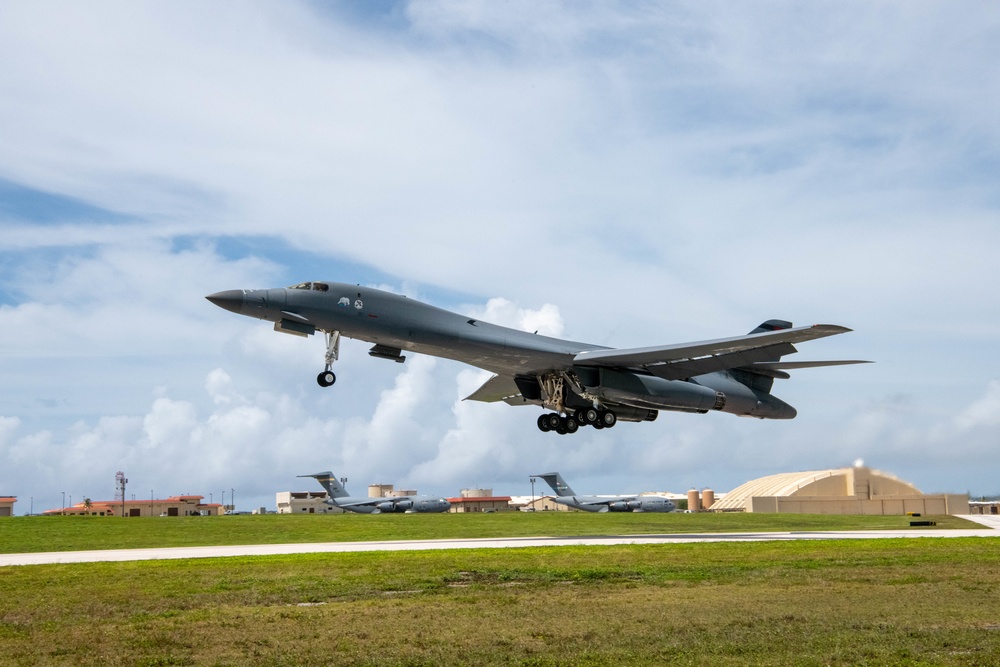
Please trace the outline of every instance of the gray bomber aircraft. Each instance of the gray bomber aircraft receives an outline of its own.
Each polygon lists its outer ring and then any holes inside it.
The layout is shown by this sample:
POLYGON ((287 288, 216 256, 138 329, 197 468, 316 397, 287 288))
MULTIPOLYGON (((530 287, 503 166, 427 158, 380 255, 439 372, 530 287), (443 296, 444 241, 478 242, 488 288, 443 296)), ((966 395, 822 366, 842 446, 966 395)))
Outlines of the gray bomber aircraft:
POLYGON ((775 378, 790 378, 786 370, 867 362, 854 360, 781 362, 783 356, 797 352, 792 344, 851 331, 837 324, 796 327, 784 320, 768 320, 744 336, 643 348, 617 349, 549 337, 495 325, 374 288, 329 282, 305 282, 286 288, 223 291, 205 297, 214 304, 235 313, 272 322, 276 331, 304 337, 323 331, 326 339, 325 368, 316 379, 325 388, 337 381, 331 365, 338 359, 341 336, 373 343, 369 356, 404 363, 403 350, 460 361, 495 374, 466 400, 540 406, 548 411, 536 420, 539 430, 571 434, 586 424, 602 430, 619 422, 653 421, 661 410, 695 413, 714 411, 764 419, 792 419, 797 411, 770 393, 775 378))
POLYGON ((447 499, 430 496, 373 497, 352 497, 330 470, 310 475, 303 475, 298 477, 310 477, 315 479, 327 490, 328 498, 325 503, 351 512, 371 514, 390 513, 439 513, 448 511, 451 506, 447 499))
POLYGON ((675 503, 668 499, 658 496, 639 496, 635 495, 617 496, 584 496, 578 495, 567 485, 558 472, 553 472, 531 476, 543 479, 556 493, 555 502, 588 512, 672 512, 675 508, 675 503))

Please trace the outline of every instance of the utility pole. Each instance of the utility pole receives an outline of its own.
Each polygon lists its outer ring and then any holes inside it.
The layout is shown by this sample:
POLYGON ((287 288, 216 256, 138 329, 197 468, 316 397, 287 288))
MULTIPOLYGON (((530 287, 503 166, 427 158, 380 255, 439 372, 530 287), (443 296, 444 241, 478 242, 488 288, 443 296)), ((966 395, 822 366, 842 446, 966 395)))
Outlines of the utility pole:
POLYGON ((65 509, 66 505, 65 502, 65 497, 66 495, 64 490, 62 493, 62 502, 61 511, 60 513, 64 515, 65 513, 65 509))
POLYGON ((230 503, 232 506, 232 510, 235 514, 235 490, 231 488, 230 490, 231 492, 231 496, 230 503))
POLYGON ((536 478, 532 476, 530 480, 532 492, 531 511, 534 512, 535 510, 534 501, 535 503, 535 492, 534 487, 536 478))

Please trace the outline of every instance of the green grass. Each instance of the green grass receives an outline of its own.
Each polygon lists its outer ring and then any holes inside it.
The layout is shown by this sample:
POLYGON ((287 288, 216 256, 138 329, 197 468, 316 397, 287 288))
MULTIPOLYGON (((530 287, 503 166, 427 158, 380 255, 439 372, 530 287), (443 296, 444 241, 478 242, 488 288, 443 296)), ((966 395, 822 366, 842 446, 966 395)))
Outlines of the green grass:
MULTIPOLYGON (((857 516, 754 514, 735 513, 729 514, 597 514, 578 512, 539 512, 529 513, 406 515, 262 515, 256 516, 115 518, 62 516, 48 517, 13 517, 0 520, 0 554, 52 551, 214 545, 451 538, 676 533, 908 529, 910 516, 857 516)), ((955 516, 923 517, 937 521, 938 528, 976 528, 980 527, 955 516)))
POLYGON ((995 539, 959 538, 735 543, 336 554, 13 567, 0 568, 0 665, 934 665, 1000 665, 1000 549, 995 539))

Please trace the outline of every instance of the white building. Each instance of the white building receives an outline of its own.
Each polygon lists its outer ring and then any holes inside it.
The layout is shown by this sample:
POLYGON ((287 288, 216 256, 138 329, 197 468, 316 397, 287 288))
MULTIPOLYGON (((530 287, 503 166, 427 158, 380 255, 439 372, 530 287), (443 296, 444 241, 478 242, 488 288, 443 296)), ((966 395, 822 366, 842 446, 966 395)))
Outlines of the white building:
POLYGON ((277 510, 279 514, 301 514, 305 513, 316 514, 345 513, 343 509, 324 503, 328 496, 325 491, 308 492, 277 492, 276 497, 277 510))

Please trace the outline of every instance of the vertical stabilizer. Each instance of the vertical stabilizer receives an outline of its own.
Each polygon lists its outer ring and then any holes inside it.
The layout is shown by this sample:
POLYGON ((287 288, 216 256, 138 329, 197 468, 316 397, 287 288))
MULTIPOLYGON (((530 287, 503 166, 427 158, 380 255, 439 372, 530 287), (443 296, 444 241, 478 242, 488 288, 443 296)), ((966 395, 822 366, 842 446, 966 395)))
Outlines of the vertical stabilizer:
POLYGON ((339 498, 348 497, 348 493, 345 488, 337 479, 330 470, 324 472, 316 473, 309 475, 303 475, 299 477, 311 477, 317 480, 326 490, 330 498, 339 498))
POLYGON ((793 328, 793 323, 791 322, 777 319, 771 319, 761 324, 749 333, 749 335, 760 333, 770 332, 793 328))
POLYGON ((552 488, 556 495, 561 497, 570 496, 576 496, 575 492, 568 486, 558 472, 554 472, 537 475, 534 476, 542 479, 552 488))
MULTIPOLYGON (((729 372, 737 381, 752 389, 770 395, 775 377, 782 376, 772 373, 748 372, 748 369, 733 369, 729 372)), ((793 322, 777 319, 772 319, 764 322, 747 334, 750 335, 778 331, 793 328, 793 322)), ((775 347, 772 354, 756 358, 755 361, 779 361, 784 355, 796 353, 796 349, 790 343, 775 347)))

